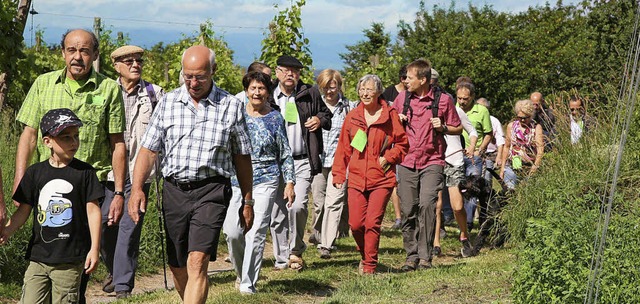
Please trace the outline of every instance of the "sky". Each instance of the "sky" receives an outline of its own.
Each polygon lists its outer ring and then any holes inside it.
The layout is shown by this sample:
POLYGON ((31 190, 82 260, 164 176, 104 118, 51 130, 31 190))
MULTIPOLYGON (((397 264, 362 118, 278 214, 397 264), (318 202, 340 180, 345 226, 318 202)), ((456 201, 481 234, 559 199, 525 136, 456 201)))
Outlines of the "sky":
MULTIPOLYGON (((225 40, 234 52, 234 62, 245 67, 260 56, 261 43, 269 23, 279 11, 291 5, 290 0, 193 0, 189 1, 175 0, 93 0, 89 1, 67 0, 32 0, 32 8, 39 14, 29 16, 24 34, 26 45, 32 45, 33 33, 39 29, 44 30, 44 41, 49 44, 57 44, 65 31, 70 28, 83 28, 92 30, 94 17, 101 17, 105 29, 111 30, 114 34, 121 31, 129 35, 130 43, 149 48, 159 42, 170 43, 180 40, 184 34, 190 35, 199 30, 199 24, 209 20, 213 22, 215 32, 225 40)), ((345 46, 364 40, 363 30, 368 29, 373 22, 382 22, 387 32, 395 35, 400 19, 412 23, 418 10, 419 0, 308 0, 302 10, 303 31, 309 42, 315 69, 331 68, 340 69, 344 66, 338 54, 347 52, 345 46)), ((453 2, 457 9, 464 9, 471 3, 476 6, 491 5, 495 10, 511 12, 525 11, 528 6, 545 5, 546 0, 517 1, 499 0, 473 0, 453 2)), ((435 5, 448 8, 452 1, 424 1, 429 10, 435 5)), ((556 1, 549 1, 553 6, 556 1)))

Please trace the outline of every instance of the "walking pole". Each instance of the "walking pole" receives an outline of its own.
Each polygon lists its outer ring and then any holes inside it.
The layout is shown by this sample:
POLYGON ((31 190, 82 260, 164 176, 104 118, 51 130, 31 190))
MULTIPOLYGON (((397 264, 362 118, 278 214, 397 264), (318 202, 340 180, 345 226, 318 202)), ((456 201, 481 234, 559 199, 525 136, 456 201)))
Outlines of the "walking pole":
POLYGON ((159 191, 160 175, 159 165, 159 161, 160 160, 156 159, 155 166, 156 171, 155 172, 155 183, 156 201, 156 205, 158 220, 160 231, 160 239, 162 256, 163 268, 164 286, 165 290, 169 290, 167 281, 166 262, 164 240, 164 234, 165 234, 163 222, 163 209, 162 196, 159 191))

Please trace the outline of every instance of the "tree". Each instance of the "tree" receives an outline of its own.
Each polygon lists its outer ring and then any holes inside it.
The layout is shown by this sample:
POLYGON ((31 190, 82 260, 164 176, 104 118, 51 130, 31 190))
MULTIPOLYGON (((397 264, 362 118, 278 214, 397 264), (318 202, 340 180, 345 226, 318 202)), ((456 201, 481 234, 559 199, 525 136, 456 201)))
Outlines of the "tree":
POLYGON ((30 1, 23 0, 19 2, 7 0, 0 0, 0 4, 1 8, 0 13, 0 56, 3 60, 0 63, 0 110, 6 99, 10 79, 17 69, 17 62, 19 58, 23 58, 24 54, 22 50, 23 46, 23 38, 22 36, 30 4, 30 1))
POLYGON ((309 40, 305 38, 302 29, 301 9, 305 4, 306 0, 299 0, 290 7, 280 11, 269 24, 269 34, 265 33, 265 37, 262 41, 262 53, 259 59, 271 67, 276 67, 277 58, 282 55, 290 55, 298 59, 307 69, 302 70, 301 78, 305 83, 313 83, 313 62, 309 46, 309 40))
POLYGON ((371 24, 371 28, 363 30, 366 40, 360 41, 353 45, 346 46, 348 52, 339 54, 345 64, 344 76, 345 80, 344 90, 347 97, 353 100, 357 99, 356 85, 359 78, 367 74, 375 74, 379 76, 384 84, 395 84, 398 80, 397 76, 400 66, 407 63, 399 62, 399 58, 392 56, 391 49, 391 38, 389 33, 385 33, 384 24, 375 22, 371 24))

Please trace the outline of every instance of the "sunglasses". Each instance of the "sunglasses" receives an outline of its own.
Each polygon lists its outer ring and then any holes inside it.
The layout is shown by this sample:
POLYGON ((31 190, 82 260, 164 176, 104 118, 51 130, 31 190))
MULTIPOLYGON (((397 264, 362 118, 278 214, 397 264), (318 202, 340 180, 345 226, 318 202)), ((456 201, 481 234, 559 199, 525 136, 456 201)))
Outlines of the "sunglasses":
POLYGON ((119 61, 123 63, 128 66, 134 65, 132 64, 135 62, 136 62, 140 65, 142 65, 144 63, 144 59, 127 59, 125 60, 124 60, 119 61))
POLYGON ((525 120, 530 118, 530 116, 517 116, 517 119, 521 120, 525 120))

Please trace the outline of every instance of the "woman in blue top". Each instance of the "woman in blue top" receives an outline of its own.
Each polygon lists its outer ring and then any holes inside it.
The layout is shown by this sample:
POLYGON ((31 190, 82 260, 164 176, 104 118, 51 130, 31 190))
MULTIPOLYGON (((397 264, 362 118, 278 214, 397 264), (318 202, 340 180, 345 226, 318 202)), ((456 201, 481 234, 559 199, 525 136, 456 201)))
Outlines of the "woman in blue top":
POLYGON ((238 210, 242 210, 242 198, 237 179, 232 179, 233 196, 228 209, 223 228, 226 235, 231 259, 237 274, 236 285, 242 294, 253 294, 257 291, 255 287, 261 266, 267 230, 277 191, 281 183, 285 182, 284 197, 291 205, 294 200, 294 167, 292 154, 285 131, 284 119, 280 113, 269 106, 268 98, 272 93, 270 76, 260 72, 252 72, 245 75, 242 80, 246 95, 246 105, 244 114, 252 144, 252 151, 251 155, 253 171, 254 224, 247 233, 243 234, 238 210))

